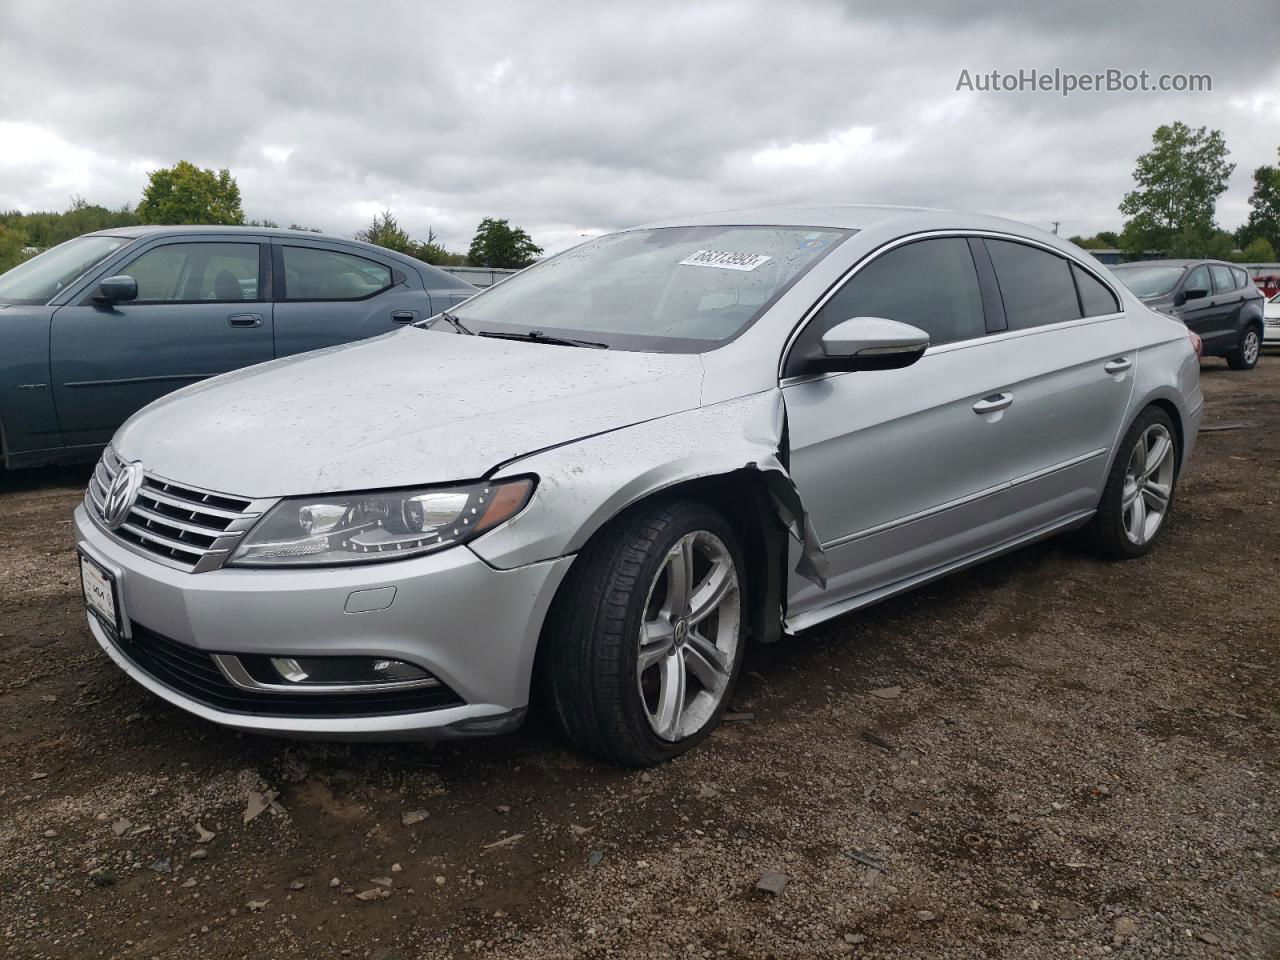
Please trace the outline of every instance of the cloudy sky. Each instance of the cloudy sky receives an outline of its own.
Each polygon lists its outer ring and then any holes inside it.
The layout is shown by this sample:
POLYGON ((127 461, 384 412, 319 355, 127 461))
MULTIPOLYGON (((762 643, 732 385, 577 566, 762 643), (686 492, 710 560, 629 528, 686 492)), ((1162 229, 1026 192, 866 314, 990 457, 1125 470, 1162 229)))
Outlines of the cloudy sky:
POLYGON ((999 3, 805 2, 605 3, 247 2, 233 0, 111 4, 73 0, 0 0, 0 209, 63 209, 72 195, 112 206, 137 202, 148 170, 183 159, 234 172, 248 217, 306 224, 348 236, 379 210, 392 209, 414 236, 433 228, 451 248, 464 248, 482 216, 508 217, 553 251, 581 235, 685 212, 800 201, 889 202, 977 210, 1082 234, 1119 226, 1118 204, 1155 126, 1175 120, 1222 129, 1238 168, 1217 212, 1224 227, 1244 221, 1253 168, 1276 161, 1280 137, 1280 61, 1274 0, 1197 3, 999 3), (1212 93, 986 93, 955 89, 961 75, 1034 69, 1090 73, 1105 70, 1211 74, 1212 93))

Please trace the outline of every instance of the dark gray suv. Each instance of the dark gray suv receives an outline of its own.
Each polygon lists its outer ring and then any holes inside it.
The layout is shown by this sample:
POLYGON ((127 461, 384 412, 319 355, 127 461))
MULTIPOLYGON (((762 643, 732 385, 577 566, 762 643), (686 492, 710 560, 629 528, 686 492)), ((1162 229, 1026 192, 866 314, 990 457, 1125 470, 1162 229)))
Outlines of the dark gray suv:
POLYGON ((1219 261, 1205 260, 1159 260, 1111 266, 1112 273, 1149 308, 1177 317, 1202 339, 1204 356, 1224 356, 1233 370, 1249 370, 1257 364, 1264 332, 1263 309, 1264 297, 1243 268, 1219 261))

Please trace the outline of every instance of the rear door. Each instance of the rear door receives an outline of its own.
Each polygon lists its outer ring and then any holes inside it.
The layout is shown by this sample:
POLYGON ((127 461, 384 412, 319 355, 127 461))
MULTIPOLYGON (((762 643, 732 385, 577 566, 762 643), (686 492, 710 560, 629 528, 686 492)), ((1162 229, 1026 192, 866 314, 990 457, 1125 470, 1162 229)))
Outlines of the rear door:
POLYGON ((379 335, 431 316, 431 304, 417 269, 406 269, 393 258, 355 247, 349 248, 326 241, 288 238, 278 240, 272 245, 276 279, 274 315, 275 355, 284 356, 379 335))
POLYGON ((273 357, 271 307, 265 292, 269 272, 268 247, 262 239, 247 235, 233 239, 168 238, 153 243, 111 270, 115 274, 132 276, 138 283, 138 298, 128 303, 100 304, 93 300, 96 284, 75 302, 58 308, 51 319, 50 361, 56 409, 66 445, 105 443, 124 420, 149 402, 173 390, 211 376, 267 360, 273 357))
POLYGON ((1234 329, 1227 318, 1234 306, 1227 301, 1232 298, 1215 293, 1210 266, 1201 263, 1188 273, 1182 284, 1181 293, 1185 296, 1194 291, 1204 290, 1204 295, 1187 299, 1179 309, 1179 315, 1187 326, 1201 337, 1206 353, 1218 353, 1234 347, 1234 329))
POLYGON ((1214 285, 1214 297, 1216 306, 1222 316, 1223 332, 1223 345, 1233 349, 1239 341, 1243 307, 1245 302, 1245 293, 1241 285, 1237 283, 1236 276, 1229 266, 1218 264, 1211 264, 1210 271, 1214 285))
POLYGON ((1094 272, 1045 247, 1015 240, 987 237, 984 242, 995 270, 1008 329, 991 351, 990 361, 1007 372, 1006 389, 1014 399, 1006 414, 1002 440, 1012 488, 1003 499, 1004 520, 1011 535, 1031 533, 1047 525, 1096 508, 1111 452, 1121 430, 1135 376, 1136 337, 1115 291, 1094 272))

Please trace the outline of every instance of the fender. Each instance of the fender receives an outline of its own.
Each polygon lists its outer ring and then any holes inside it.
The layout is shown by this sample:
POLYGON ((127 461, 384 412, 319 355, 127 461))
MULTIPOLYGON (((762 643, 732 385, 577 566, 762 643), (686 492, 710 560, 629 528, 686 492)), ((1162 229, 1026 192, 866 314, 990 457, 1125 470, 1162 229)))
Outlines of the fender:
POLYGON ((827 559, 785 463, 785 410, 781 390, 775 389, 659 418, 579 440, 505 463, 491 473, 493 480, 531 474, 539 478, 530 509, 469 545, 490 566, 505 569, 576 553, 604 524, 632 504, 680 483, 751 469, 761 472, 776 516, 801 547, 795 572, 825 588, 827 559), (575 520, 584 514, 584 505, 589 508, 585 522, 575 520))

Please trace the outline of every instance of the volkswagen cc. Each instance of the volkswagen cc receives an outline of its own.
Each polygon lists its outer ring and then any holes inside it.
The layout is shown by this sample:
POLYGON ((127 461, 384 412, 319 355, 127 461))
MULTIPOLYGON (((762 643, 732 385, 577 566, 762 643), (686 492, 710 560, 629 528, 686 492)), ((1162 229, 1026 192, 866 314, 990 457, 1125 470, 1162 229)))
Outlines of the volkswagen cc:
POLYGON ((748 641, 771 642, 1057 532, 1082 528, 1106 557, 1139 558, 1163 532, 1202 417, 1198 357, 1183 323, 1145 307, 1095 259, 1054 235, 1000 218, 907 208, 815 205, 681 218, 599 237, 551 258, 424 322, 371 340, 269 362, 186 387, 136 413, 112 438, 74 515, 89 628, 108 655, 141 686, 199 717, 245 731, 310 738, 423 739, 502 733, 520 725, 532 698, 544 703, 577 747, 615 763, 642 767, 673 757, 707 737, 728 705, 748 641))

